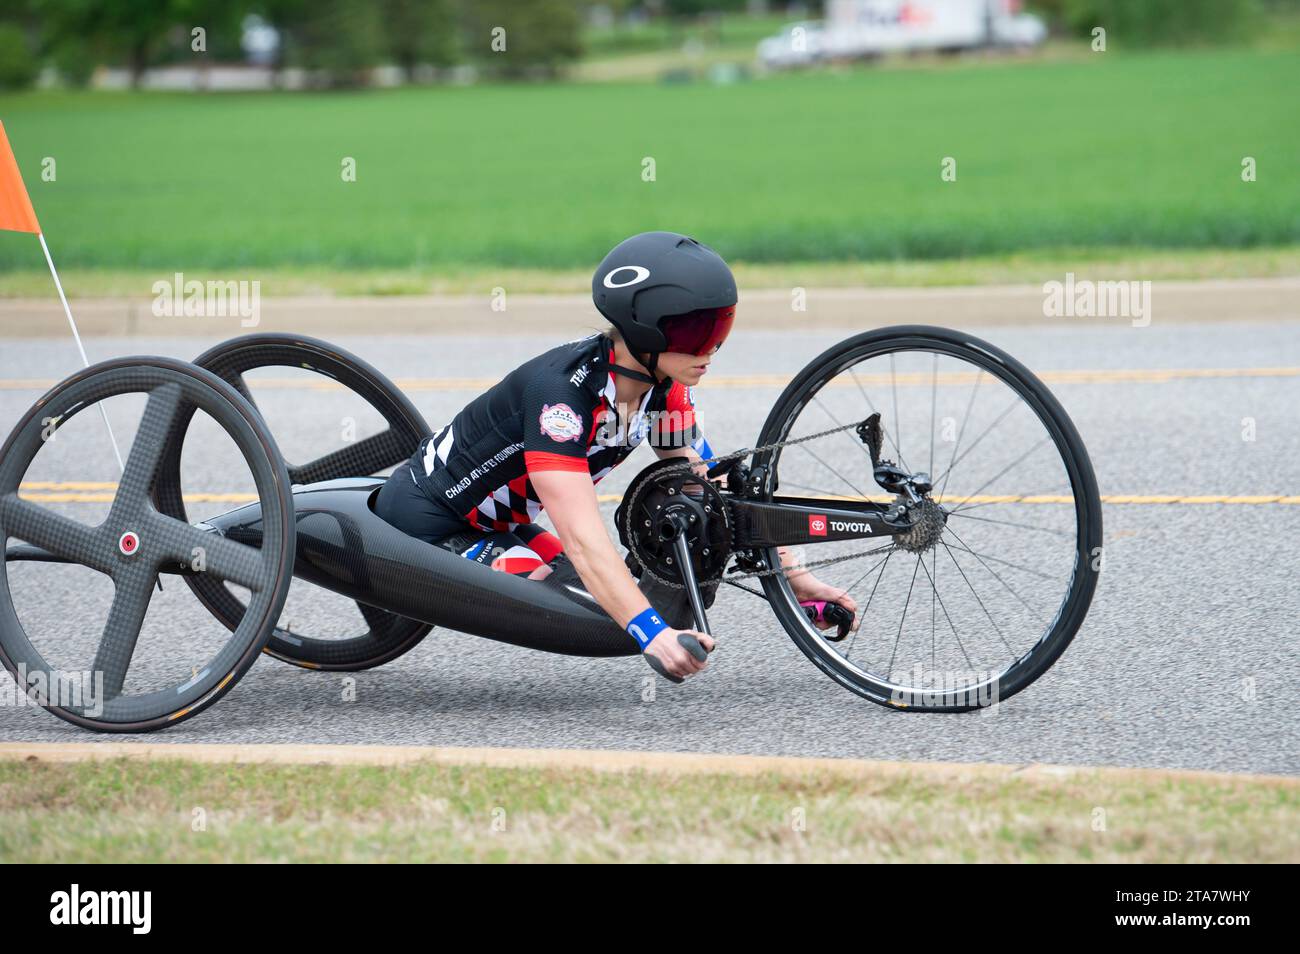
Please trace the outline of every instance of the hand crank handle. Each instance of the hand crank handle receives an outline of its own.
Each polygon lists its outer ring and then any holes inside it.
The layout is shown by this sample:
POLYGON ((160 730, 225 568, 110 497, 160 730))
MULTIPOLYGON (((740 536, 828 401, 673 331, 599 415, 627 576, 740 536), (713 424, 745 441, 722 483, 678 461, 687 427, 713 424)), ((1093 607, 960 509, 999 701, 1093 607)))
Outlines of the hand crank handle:
POLYGON ((689 598, 698 631, 711 636, 701 596, 691 560, 691 554, 684 527, 679 524, 678 531, 673 538, 673 546, 681 577, 689 598))

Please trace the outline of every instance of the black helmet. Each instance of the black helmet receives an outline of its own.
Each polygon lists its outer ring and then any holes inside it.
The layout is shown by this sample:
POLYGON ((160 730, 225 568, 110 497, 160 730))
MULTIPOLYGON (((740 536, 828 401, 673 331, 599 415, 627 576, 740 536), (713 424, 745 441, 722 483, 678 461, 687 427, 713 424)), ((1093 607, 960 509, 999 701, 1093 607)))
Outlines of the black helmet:
POLYGON ((626 239, 609 252, 596 271, 592 281, 593 299, 598 310, 616 327, 631 350, 655 355, 670 349, 660 324, 667 318, 702 311, 733 309, 737 302, 736 282, 728 266, 712 249, 687 236, 672 232, 654 231, 639 234, 626 239))

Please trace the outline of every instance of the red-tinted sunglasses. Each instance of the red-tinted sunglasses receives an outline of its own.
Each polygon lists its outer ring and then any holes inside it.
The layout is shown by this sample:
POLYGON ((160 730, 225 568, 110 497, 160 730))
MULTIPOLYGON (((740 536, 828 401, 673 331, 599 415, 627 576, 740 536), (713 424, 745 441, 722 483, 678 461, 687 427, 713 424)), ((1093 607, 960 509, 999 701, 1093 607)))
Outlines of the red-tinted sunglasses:
POLYGON ((726 339, 734 323, 735 309, 733 305, 717 308, 701 309, 683 314, 667 317, 661 322, 660 327, 667 340, 666 351, 699 356, 709 354, 726 339))

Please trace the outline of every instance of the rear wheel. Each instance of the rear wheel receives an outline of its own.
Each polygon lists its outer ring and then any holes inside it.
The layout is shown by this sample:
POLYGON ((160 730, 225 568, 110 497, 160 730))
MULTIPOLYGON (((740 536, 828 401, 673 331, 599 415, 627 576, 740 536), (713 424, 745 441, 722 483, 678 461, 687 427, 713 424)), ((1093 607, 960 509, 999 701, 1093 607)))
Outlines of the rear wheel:
MULTIPOLYGON (((965 711, 1006 699, 1040 677, 1064 651, 1086 616, 1097 581, 1102 535, 1101 507, 1093 470, 1082 441, 1060 404, 1027 368, 991 344, 958 332, 922 326, 901 326, 865 333, 838 344, 814 360, 784 391, 760 433, 759 446, 815 434, 880 413, 886 428, 882 454, 907 473, 931 475, 921 508, 933 519, 925 533, 803 546, 795 554, 798 565, 837 560, 813 571, 818 578, 849 593, 861 613, 860 630, 836 642, 809 622, 785 574, 763 577, 764 589, 781 623, 801 650, 838 683, 876 702, 898 708, 931 711, 965 711)), ((765 497, 782 488, 792 495, 902 503, 875 483, 869 450, 851 429, 755 455, 753 463, 766 468, 765 497)), ((778 565, 777 551, 765 552, 769 567, 778 565)))
MULTIPOLYGON (((387 377, 358 357, 325 342, 302 336, 269 333, 248 335, 219 344, 196 358, 195 364, 220 376, 256 407, 255 393, 259 378, 246 374, 267 368, 292 369, 298 377, 277 383, 307 396, 335 382, 362 399, 384 424, 377 432, 333 448, 302 463, 287 463, 289 476, 294 485, 351 477, 371 476, 407 460, 430 429, 416 408, 387 377), (317 382, 303 371, 325 378, 317 382)), ((343 606, 327 620, 316 619, 302 628, 286 620, 272 632, 265 653, 303 668, 357 672, 395 659, 419 644, 432 626, 359 603, 351 614, 343 606), (336 633, 321 632, 335 626, 336 633)), ((155 497, 159 511, 187 520, 182 487, 182 460, 188 417, 181 417, 169 441, 155 497)), ((245 609, 241 597, 220 581, 187 577, 187 583, 206 608, 228 628, 236 628, 245 609)))

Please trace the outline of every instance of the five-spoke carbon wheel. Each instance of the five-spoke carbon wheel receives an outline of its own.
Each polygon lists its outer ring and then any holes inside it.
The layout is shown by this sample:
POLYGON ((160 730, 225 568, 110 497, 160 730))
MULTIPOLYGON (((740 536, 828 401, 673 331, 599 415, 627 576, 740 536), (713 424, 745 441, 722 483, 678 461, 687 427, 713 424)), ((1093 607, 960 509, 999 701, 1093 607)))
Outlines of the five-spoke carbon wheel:
POLYGON ((48 552, 56 562, 79 564, 109 576, 113 584, 112 604, 93 658, 85 660, 88 687, 69 687, 70 669, 52 665, 33 643, 15 610, 8 563, 0 564, 0 660, 29 695, 63 719, 100 732, 140 732, 161 728, 195 715, 229 690, 261 653, 281 611, 292 577, 295 540, 289 478, 275 443, 255 409, 231 387, 211 373, 179 361, 155 357, 128 357, 98 364, 65 380, 42 398, 17 425, 0 451, 0 541, 18 541, 48 552), (168 436, 181 416, 199 409, 206 413, 234 442, 252 474, 264 523, 261 549, 230 541, 155 509, 150 499, 168 436), (146 393, 147 402, 106 519, 96 527, 65 517, 20 495, 20 485, 41 448, 76 415, 113 396, 146 393), (178 684, 133 693, 129 676, 144 620, 161 570, 180 568, 219 587, 222 580, 244 587, 250 594, 247 610, 215 653, 178 684))
MULTIPOLYGON (((846 592, 861 613, 859 630, 841 643, 810 624, 786 575, 764 577, 764 589, 781 623, 801 650, 838 683, 880 704, 907 710, 959 712, 993 705, 1022 690, 1050 668, 1075 635, 1089 608, 1100 568, 1103 517, 1095 477, 1083 442, 1060 404, 1034 374, 999 348, 961 332, 922 326, 900 326, 857 335, 824 352, 791 382, 773 409, 758 439, 759 446, 807 437, 815 438, 754 456, 754 465, 767 468, 766 497, 781 493, 837 501, 873 501, 912 509, 919 521, 911 533, 820 542, 796 549, 796 565, 808 565, 819 579, 846 592), (849 424, 879 412, 885 429, 881 456, 918 480, 892 495, 875 482, 869 449, 849 424)), ((767 550, 768 565, 778 565, 777 551, 767 550)))
MULTIPOLYGON (((378 433, 301 464, 287 463, 291 483, 301 485, 340 478, 369 476, 407 460, 430 429, 418 410, 392 382, 365 361, 328 343, 302 336, 269 333, 243 336, 218 345, 199 356, 194 363, 213 372, 232 385, 256 407, 245 373, 256 369, 277 367, 307 370, 331 379, 361 397, 384 418, 386 428, 378 433)), ((298 666, 319 670, 359 671, 396 659, 419 643, 432 626, 357 603, 358 626, 342 637, 328 638, 277 627, 264 652, 298 666)), ((184 520, 186 513, 181 484, 181 455, 188 418, 183 415, 168 444, 155 496, 158 510, 184 520)), ((233 629, 241 621, 245 608, 239 597, 219 581, 203 578, 186 579, 198 599, 226 626, 233 629)))

